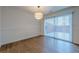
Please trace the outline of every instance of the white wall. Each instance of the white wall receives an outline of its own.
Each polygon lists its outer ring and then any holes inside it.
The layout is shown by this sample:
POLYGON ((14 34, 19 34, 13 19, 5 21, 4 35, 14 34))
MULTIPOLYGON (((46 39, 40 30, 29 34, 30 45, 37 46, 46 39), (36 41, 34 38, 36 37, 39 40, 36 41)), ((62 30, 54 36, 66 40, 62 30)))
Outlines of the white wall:
POLYGON ((11 6, 7 7, 8 6, 4 7, 3 5, 2 10, 2 44, 10 43, 16 41, 29 38, 32 37, 40 35, 40 23, 36 20, 34 19, 34 15, 31 14, 24 10, 20 9, 17 7, 9 7, 11 6))
POLYGON ((44 20, 43 18, 40 22, 40 35, 44 35, 44 20))
POLYGON ((79 7, 75 7, 77 8, 74 8, 73 21, 73 42, 78 43, 79 45, 79 7))
POLYGON ((1 45, 1 9, 2 7, 0 5, 0 47, 1 45))
POLYGON ((52 13, 48 15, 45 16, 55 16, 65 14, 71 12, 73 12, 73 16, 72 25, 72 38, 73 42, 79 44, 79 7, 72 7, 58 11, 54 13, 52 13))

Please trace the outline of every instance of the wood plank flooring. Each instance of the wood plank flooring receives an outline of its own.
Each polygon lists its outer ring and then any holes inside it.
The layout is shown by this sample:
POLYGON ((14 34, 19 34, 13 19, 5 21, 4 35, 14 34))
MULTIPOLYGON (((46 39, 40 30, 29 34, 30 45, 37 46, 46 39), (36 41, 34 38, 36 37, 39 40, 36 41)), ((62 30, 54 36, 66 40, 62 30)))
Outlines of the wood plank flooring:
POLYGON ((44 36, 46 37, 43 36, 39 36, 41 37, 37 37, 29 39, 28 39, 21 41, 16 42, 5 46, 5 47, 0 48, 0 53, 78 53, 79 51, 79 46, 75 45, 71 43, 60 40, 56 40, 56 39, 49 37, 44 36))

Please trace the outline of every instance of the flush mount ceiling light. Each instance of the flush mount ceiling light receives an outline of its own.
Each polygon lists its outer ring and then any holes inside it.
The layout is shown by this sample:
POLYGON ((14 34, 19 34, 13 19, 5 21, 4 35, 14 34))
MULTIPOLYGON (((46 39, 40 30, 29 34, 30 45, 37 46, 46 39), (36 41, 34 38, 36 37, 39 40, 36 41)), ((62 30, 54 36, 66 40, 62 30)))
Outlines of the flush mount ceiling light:
POLYGON ((36 12, 35 14, 35 18, 38 19, 42 19, 43 17, 43 13, 41 12, 36 12))
MULTIPOLYGON (((35 19, 38 19, 39 20, 43 18, 43 13, 40 11, 39 11, 35 12, 34 16, 35 14, 35 19)), ((40 7, 41 6, 37 6, 38 10, 40 7)))

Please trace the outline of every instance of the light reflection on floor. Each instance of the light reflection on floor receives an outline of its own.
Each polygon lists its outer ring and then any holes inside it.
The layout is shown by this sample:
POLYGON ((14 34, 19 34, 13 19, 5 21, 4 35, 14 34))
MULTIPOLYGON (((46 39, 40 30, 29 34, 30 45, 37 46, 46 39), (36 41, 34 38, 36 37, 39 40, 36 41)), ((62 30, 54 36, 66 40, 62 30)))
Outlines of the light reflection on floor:
POLYGON ((54 37, 60 39, 70 41, 72 42, 72 38, 70 33, 57 32, 53 32, 55 33, 45 33, 46 36, 54 37))
POLYGON ((66 42, 61 40, 57 40, 50 37, 45 37, 45 48, 52 52, 62 53, 66 53, 73 52, 74 53, 75 52, 79 52, 79 47, 76 47, 75 45, 68 42, 66 42), (46 43, 47 43, 47 44, 46 45, 46 43), (52 47, 51 48, 51 46, 52 46, 52 47))

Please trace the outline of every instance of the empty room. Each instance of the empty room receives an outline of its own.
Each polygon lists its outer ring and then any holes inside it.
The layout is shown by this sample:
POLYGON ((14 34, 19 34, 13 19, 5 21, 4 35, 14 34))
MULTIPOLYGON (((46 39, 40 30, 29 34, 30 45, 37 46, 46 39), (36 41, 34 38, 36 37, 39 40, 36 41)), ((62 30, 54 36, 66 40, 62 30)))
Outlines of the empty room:
POLYGON ((0 53, 79 53, 79 6, 0 6, 0 53))

